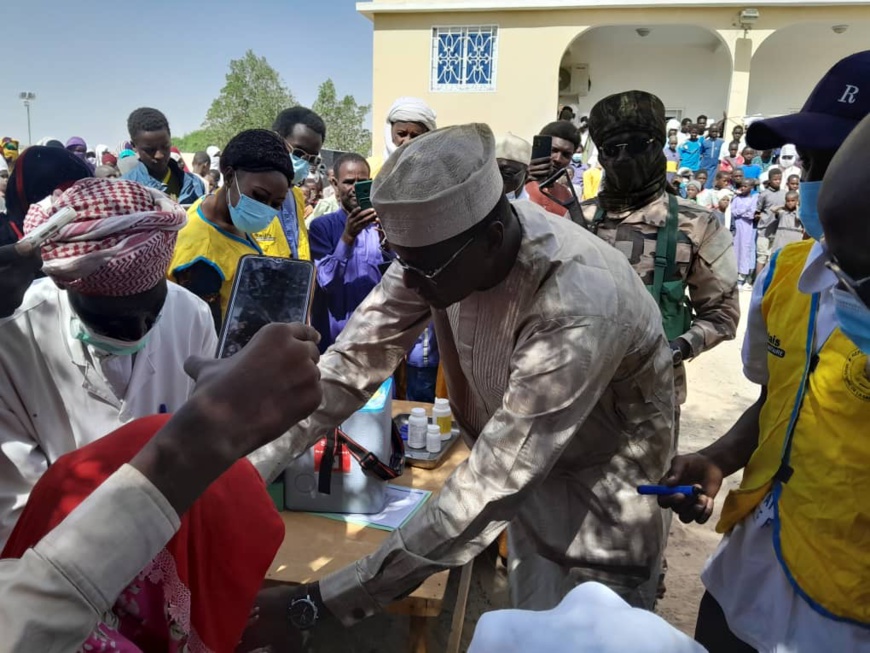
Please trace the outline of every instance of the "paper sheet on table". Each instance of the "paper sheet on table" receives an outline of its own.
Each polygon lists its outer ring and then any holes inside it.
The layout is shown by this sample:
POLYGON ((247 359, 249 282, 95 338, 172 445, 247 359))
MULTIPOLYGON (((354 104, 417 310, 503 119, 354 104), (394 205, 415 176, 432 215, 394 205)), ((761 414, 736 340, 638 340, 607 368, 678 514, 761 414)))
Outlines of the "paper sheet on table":
POLYGON ((386 505, 380 513, 370 514, 350 514, 318 512, 314 514, 340 521, 357 524, 388 531, 393 531, 405 524, 422 506, 433 492, 429 491, 393 485, 388 485, 386 493, 386 505))

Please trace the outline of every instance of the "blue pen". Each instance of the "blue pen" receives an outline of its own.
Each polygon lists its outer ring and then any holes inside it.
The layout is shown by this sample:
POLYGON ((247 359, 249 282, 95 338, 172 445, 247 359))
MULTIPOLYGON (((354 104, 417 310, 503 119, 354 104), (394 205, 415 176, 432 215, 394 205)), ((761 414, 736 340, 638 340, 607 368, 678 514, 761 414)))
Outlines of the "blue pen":
POLYGON ((642 485, 637 487, 637 492, 642 495, 668 495, 683 494, 689 496, 696 496, 702 493, 699 487, 685 485, 677 486, 651 485, 642 485))

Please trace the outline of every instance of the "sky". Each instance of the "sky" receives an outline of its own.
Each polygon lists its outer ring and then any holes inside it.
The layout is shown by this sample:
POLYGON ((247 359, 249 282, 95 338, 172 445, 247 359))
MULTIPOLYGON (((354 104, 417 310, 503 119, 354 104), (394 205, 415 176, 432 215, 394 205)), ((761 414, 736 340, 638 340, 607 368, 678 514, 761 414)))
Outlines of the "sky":
POLYGON ((28 0, 4 2, 5 58, 0 75, 0 136, 12 136, 27 144, 26 111, 18 96, 22 90, 37 93, 31 109, 32 141, 48 136, 65 141, 72 136, 82 136, 92 148, 103 142, 113 148, 127 138, 126 119, 130 112, 140 106, 153 106, 167 115, 172 133, 179 136, 199 128, 211 103, 223 87, 230 60, 242 57, 248 48, 268 60, 300 103, 311 106, 320 83, 331 76, 339 95, 351 94, 361 104, 372 103, 372 23, 355 11, 355 0, 140 0, 28 0))

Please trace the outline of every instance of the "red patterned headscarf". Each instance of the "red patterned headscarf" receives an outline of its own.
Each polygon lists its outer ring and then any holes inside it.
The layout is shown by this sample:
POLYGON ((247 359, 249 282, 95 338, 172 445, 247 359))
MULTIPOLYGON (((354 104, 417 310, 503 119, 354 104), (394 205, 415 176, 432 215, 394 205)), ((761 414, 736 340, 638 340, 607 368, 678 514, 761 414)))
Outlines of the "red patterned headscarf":
POLYGON ((55 200, 51 198, 30 207, 24 225, 25 234, 45 222, 59 209, 69 206, 77 211, 76 219, 57 233, 42 249, 43 269, 58 285, 88 295, 127 296, 147 291, 155 286, 165 275, 172 256, 178 231, 187 223, 185 210, 159 192, 131 181, 92 178, 78 181, 55 200))

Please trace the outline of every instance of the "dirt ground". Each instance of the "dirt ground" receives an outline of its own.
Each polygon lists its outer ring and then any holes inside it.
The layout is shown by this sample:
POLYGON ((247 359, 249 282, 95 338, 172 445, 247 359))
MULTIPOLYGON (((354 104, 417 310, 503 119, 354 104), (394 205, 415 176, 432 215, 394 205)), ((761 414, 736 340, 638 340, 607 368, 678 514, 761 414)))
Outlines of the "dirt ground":
MULTIPOLYGON (((722 344, 688 365, 689 398, 682 412, 680 452, 695 451, 721 436, 757 397, 758 389, 743 378, 740 352, 745 326, 742 321, 737 339, 722 344)), ((698 604, 703 593, 699 575, 705 561, 714 550, 720 539, 714 530, 717 515, 706 525, 684 525, 677 520, 673 523, 666 555, 669 562, 666 597, 659 603, 657 612, 668 621, 688 634, 693 633, 698 604)), ((343 651, 347 653, 405 653, 408 649, 408 617, 380 615, 344 632, 338 628, 325 637, 318 637, 311 650, 319 652, 343 651)), ((487 551, 476 560, 463 633, 462 650, 466 650, 479 617, 487 611, 509 607, 506 576, 492 551, 487 551)), ((434 623, 429 636, 429 651, 436 653, 445 651, 450 631, 459 572, 451 574, 442 613, 434 623)), ((739 483, 739 477, 730 477, 723 488, 722 497, 728 488, 739 483)), ((749 293, 742 293, 741 304, 744 315, 748 307, 749 293)))
MULTIPOLYGON (((696 451, 724 434, 733 424, 744 410, 757 399, 759 388, 745 379, 742 373, 741 350, 746 321, 742 319, 737 339, 722 344, 691 362, 687 367, 689 394, 682 413, 680 452, 696 451)), ((677 520, 673 522, 666 555, 669 563, 666 597, 659 604, 657 612, 672 624, 689 634, 693 634, 698 604, 703 593, 699 575, 708 556, 715 550, 721 537, 714 530, 722 500, 729 488, 739 485, 740 474, 728 478, 720 493, 715 516, 705 525, 685 525, 677 520)), ((750 293, 741 293, 741 309, 744 316, 748 308, 750 293)))

